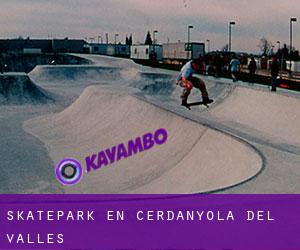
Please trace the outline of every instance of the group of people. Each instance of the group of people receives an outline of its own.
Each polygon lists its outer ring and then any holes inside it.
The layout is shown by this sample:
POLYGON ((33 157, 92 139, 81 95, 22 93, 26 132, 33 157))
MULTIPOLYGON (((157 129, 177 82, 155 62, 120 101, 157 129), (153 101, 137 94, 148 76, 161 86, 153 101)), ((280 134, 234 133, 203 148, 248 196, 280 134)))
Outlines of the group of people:
MULTIPOLYGON (((279 62, 277 56, 273 55, 271 63, 270 65, 271 77, 271 91, 276 91, 277 87, 277 81, 280 69, 279 62)), ((230 66, 232 78, 234 82, 238 80, 238 76, 240 71, 240 64, 239 60, 235 57, 234 56, 230 63, 230 66)), ((248 66, 249 76, 249 81, 252 82, 255 80, 255 74, 257 69, 257 65, 254 57, 251 57, 251 60, 248 66)))
MULTIPOLYGON (((204 62, 200 59, 195 59, 186 63, 182 68, 177 78, 176 84, 181 86, 183 89, 181 97, 182 101, 182 105, 186 107, 190 107, 187 101, 193 87, 199 89, 202 95, 203 104, 208 104, 214 102, 209 97, 205 84, 203 80, 194 76, 198 71, 199 73, 201 69, 204 62)), ((276 91, 277 84, 277 80, 280 70, 278 58, 273 55, 272 60, 270 67, 271 71, 271 91, 276 91)), ((239 81, 238 80, 241 68, 241 64, 239 60, 236 56, 233 56, 230 62, 229 66, 233 82, 239 81)), ((257 70, 257 65, 254 57, 252 57, 250 62, 248 66, 249 76, 249 81, 254 81, 255 77, 255 74, 257 70)))

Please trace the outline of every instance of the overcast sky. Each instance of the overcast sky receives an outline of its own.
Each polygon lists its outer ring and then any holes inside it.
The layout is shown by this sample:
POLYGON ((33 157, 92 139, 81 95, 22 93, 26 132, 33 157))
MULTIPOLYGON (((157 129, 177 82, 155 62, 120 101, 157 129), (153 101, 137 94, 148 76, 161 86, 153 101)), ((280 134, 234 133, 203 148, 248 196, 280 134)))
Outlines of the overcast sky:
MULTIPOLYGON (((67 37, 74 38, 96 37, 101 34, 104 38, 106 32, 110 33, 110 41, 114 42, 114 34, 119 33, 119 40, 124 41, 126 34, 133 34, 134 42, 144 42, 146 32, 156 30, 160 31, 157 35, 158 41, 162 43, 168 41, 187 40, 187 26, 190 24, 194 26, 191 35, 193 41, 200 41, 211 40, 211 49, 219 49, 228 43, 228 24, 229 20, 235 20, 237 25, 233 27, 233 50, 242 51, 258 52, 259 39, 264 36, 275 44, 279 40, 283 43, 289 43, 289 18, 293 16, 300 18, 300 0, 294 0, 8 0, 0 0, 0 38, 12 38, 20 36, 38 38, 45 38, 49 36, 59 38, 67 37)), ((294 24, 294 44, 300 50, 300 21, 294 24)))

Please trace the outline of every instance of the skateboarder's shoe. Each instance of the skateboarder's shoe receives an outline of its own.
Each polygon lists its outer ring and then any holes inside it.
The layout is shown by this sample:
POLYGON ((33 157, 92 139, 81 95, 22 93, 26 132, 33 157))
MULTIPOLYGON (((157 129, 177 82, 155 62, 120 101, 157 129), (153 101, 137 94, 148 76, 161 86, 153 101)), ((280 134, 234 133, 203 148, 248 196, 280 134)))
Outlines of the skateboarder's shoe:
POLYGON ((213 100, 208 98, 209 97, 202 97, 203 101, 203 103, 204 105, 209 104, 213 102, 213 100))
POLYGON ((191 110, 191 109, 188 103, 187 104, 187 100, 182 100, 182 104, 180 104, 190 110, 191 110))
POLYGON ((187 100, 182 100, 182 104, 180 105, 187 107, 188 105, 187 100))

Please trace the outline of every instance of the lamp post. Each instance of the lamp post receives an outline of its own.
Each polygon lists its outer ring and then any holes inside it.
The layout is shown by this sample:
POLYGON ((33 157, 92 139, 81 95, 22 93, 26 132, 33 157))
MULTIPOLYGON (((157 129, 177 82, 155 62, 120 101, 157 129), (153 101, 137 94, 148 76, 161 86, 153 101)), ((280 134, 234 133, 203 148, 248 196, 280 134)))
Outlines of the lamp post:
POLYGON ((290 19, 290 51, 289 49, 290 55, 290 69, 289 76, 292 77, 292 63, 291 56, 292 52, 293 40, 293 22, 297 22, 297 18, 293 17, 291 18, 290 19))
POLYGON ((119 35, 120 34, 115 34, 115 46, 117 43, 117 38, 119 35))
POLYGON ((155 45, 156 43, 155 34, 159 32, 156 30, 154 30, 153 33, 153 51, 155 54, 155 45))
POLYGON ((190 30, 194 28, 194 26, 190 25, 188 27, 188 46, 187 44, 188 52, 188 58, 189 60, 191 56, 190 55, 191 46, 190 45, 190 30))
POLYGON ((110 34, 106 33, 106 44, 110 43, 109 42, 109 35, 110 34))
POLYGON ((281 42, 279 41, 277 41, 278 47, 278 53, 279 51, 278 55, 280 52, 280 78, 282 78, 283 64, 283 51, 281 51, 281 42))
POLYGON ((229 24, 229 38, 228 51, 231 52, 232 42, 232 37, 230 36, 232 36, 231 32, 232 34, 232 26, 236 24, 235 21, 230 21, 229 24))
POLYGON ((155 34, 159 32, 156 30, 154 30, 153 33, 153 45, 157 44, 156 43, 155 34))
POLYGON ((206 41, 208 46, 207 51, 208 54, 210 51, 210 40, 208 38, 206 41))

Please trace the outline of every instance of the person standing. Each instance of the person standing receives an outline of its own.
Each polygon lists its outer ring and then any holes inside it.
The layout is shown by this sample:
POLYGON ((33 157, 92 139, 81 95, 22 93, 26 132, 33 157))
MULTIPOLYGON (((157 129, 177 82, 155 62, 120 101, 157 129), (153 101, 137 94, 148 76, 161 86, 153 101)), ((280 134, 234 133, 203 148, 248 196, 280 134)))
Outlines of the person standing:
POLYGON ((254 79, 257 68, 257 65, 255 60, 253 56, 252 55, 251 60, 248 67, 249 73, 249 78, 250 82, 254 82, 254 79))
POLYGON ((271 68, 271 91, 276 91, 277 85, 277 78, 279 74, 279 64, 278 60, 276 56, 274 56, 272 57, 271 68))
POLYGON ((240 62, 236 56, 233 56, 232 61, 231 59, 230 66, 231 74, 233 81, 234 82, 238 81, 238 78, 240 70, 240 62))

